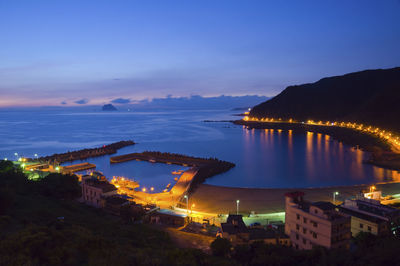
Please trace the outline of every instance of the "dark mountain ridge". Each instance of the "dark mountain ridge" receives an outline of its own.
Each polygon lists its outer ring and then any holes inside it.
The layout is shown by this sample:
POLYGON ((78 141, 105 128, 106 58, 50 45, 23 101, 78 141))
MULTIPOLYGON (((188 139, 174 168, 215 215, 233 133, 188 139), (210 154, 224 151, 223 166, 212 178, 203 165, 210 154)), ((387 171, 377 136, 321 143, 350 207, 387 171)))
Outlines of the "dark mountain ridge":
POLYGON ((400 132, 400 67, 388 69, 366 70, 333 77, 324 78, 314 83, 292 86, 288 87, 278 95, 273 98, 254 107, 249 115, 255 117, 264 117, 281 118, 284 120, 291 118, 301 121, 313 120, 332 121, 349 121, 362 123, 400 132))

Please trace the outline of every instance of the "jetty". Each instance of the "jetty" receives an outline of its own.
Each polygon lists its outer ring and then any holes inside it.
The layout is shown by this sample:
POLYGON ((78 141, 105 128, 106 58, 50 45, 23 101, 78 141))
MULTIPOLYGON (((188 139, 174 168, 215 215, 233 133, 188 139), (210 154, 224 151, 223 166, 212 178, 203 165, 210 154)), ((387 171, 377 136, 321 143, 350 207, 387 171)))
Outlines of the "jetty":
POLYGON ((65 173, 73 173, 90 169, 96 168, 96 166, 97 165, 86 162, 85 163, 81 163, 67 166, 63 166, 62 168, 62 172, 65 173))
POLYGON ((133 160, 140 161, 147 161, 153 163, 159 163, 172 164, 179 165, 187 167, 197 167, 210 164, 211 163, 220 162, 224 162, 214 158, 203 158, 195 157, 179 154, 163 152, 151 151, 146 151, 139 153, 132 153, 118 156, 110 157, 110 163, 119 163, 133 160))
POLYGON ((136 143, 131 140, 126 141, 121 141, 106 145, 97 148, 85 149, 58 154, 54 154, 50 156, 41 157, 37 159, 27 158, 27 161, 33 161, 46 162, 49 164, 59 164, 72 161, 79 160, 84 160, 88 158, 102 156, 112 154, 116 154, 117 150, 136 143))

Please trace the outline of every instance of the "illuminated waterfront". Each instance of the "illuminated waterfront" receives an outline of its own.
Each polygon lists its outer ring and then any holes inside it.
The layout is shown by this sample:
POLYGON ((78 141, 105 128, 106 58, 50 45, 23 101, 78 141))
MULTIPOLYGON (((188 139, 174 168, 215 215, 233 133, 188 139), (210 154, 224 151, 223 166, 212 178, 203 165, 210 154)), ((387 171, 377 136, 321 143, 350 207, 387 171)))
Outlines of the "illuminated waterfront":
MULTIPOLYGON (((95 147, 125 139, 131 139, 139 144, 119 150, 116 155, 149 150, 178 153, 201 157, 213 157, 235 163, 236 167, 226 173, 207 180, 206 184, 240 187, 270 187, 274 188, 293 187, 316 187, 338 185, 367 184, 372 183, 399 180, 399 173, 361 163, 368 158, 368 154, 335 141, 327 135, 315 133, 295 133, 289 130, 250 130, 227 122, 221 123, 206 123, 202 120, 236 119, 230 110, 155 110, 150 111, 105 113, 99 112, 59 111, 27 112, 0 112, 1 119, 0 130, 3 137, 0 144, 0 156, 13 158, 16 151, 22 156, 34 157, 35 152, 40 156, 86 148, 95 147), (61 118, 63 122, 60 126, 56 126, 61 118)), ((183 168, 179 166, 156 164, 145 162, 128 162, 117 165, 110 165, 109 156, 105 156, 86 160, 97 165, 97 169, 103 172, 108 177, 121 175, 134 178, 147 188, 153 186, 159 191, 174 180, 171 172, 183 168)))

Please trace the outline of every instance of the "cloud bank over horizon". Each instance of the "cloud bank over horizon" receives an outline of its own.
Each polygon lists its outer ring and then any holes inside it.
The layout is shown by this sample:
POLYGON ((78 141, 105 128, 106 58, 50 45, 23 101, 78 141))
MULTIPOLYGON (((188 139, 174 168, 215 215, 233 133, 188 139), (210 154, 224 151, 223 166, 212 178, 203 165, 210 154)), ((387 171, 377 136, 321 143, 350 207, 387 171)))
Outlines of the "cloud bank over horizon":
POLYGON ((171 94, 175 97, 232 95, 257 95, 274 96, 290 85, 314 82, 324 77, 368 69, 387 68, 398 66, 400 59, 400 25, 398 21, 400 2, 395 0, 382 1, 366 0, 361 4, 357 1, 282 1, 274 2, 258 0, 250 1, 211 1, 191 2, 175 0, 142 2, 130 1, 77 1, 20 0, 0 3, 0 107, 10 106, 81 105, 99 105, 115 100, 115 104, 132 103, 146 99, 161 98, 171 94))

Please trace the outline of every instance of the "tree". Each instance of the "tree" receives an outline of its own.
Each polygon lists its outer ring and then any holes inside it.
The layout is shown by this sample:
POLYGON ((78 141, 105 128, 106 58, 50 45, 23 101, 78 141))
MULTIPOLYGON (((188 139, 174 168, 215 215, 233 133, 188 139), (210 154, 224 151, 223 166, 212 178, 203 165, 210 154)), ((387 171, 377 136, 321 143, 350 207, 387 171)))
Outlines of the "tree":
POLYGON ((225 257, 229 255, 231 248, 232 245, 231 245, 230 241, 224 238, 217 237, 210 245, 212 252, 213 255, 218 256, 225 257))
POLYGON ((79 184, 77 176, 73 175, 66 175, 58 173, 52 173, 38 181, 37 184, 39 188, 40 193, 45 196, 64 199, 73 199, 77 198, 81 196, 81 188, 79 184))

